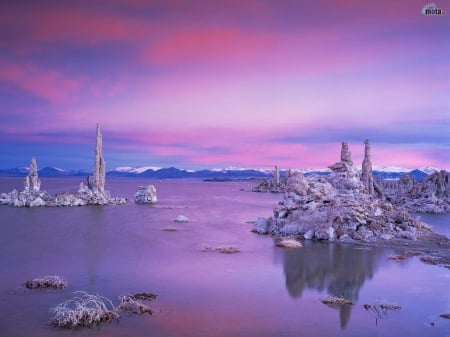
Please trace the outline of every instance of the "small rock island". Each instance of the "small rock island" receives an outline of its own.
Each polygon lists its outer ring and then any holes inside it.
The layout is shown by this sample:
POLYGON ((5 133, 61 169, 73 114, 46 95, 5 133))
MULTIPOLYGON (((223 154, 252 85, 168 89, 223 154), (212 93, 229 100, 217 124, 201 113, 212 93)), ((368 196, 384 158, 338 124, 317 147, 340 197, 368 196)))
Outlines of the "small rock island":
POLYGON ((127 198, 111 197, 109 191, 105 190, 105 185, 106 165, 103 157, 102 140, 102 136, 99 125, 97 123, 96 134, 95 159, 93 176, 88 176, 86 184, 81 183, 77 192, 73 193, 62 193, 55 196, 51 196, 45 191, 41 191, 41 182, 38 176, 38 170, 36 158, 32 158, 29 169, 29 173, 25 179, 25 183, 24 190, 20 192, 14 190, 8 193, 4 193, 0 194, 0 204, 18 207, 62 206, 106 205, 117 205, 127 203, 127 198))
POLYGON ((342 141, 340 161, 328 167, 333 172, 328 176, 319 176, 305 177, 301 172, 292 172, 286 180, 285 197, 274 210, 273 216, 267 219, 263 218, 257 219, 254 224, 253 231, 260 234, 271 234, 275 236, 296 236, 306 239, 315 239, 319 240, 372 242, 378 239, 385 240, 397 239, 416 240, 434 234, 428 225, 411 216, 406 209, 398 205, 393 204, 373 178, 369 141, 366 139, 361 174, 353 164, 350 151, 347 143, 342 141))

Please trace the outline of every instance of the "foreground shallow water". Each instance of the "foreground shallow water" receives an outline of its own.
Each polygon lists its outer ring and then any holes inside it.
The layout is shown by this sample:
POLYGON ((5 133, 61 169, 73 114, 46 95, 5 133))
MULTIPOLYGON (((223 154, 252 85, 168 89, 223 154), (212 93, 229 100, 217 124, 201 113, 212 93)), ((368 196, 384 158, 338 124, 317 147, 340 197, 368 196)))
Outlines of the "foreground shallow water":
MULTIPOLYGON (((0 336, 270 336, 450 336, 450 321, 439 317, 443 313, 450 313, 450 270, 425 264, 414 257, 400 262, 390 261, 389 256, 402 253, 403 249, 368 247, 311 242, 305 242, 303 249, 291 250, 274 247, 273 238, 251 234, 249 220, 270 216, 281 195, 245 192, 252 185, 247 182, 210 183, 198 181, 175 181, 153 182, 158 190, 158 206, 133 204, 132 199, 138 185, 151 181, 110 179, 107 186, 111 194, 130 198, 131 202, 124 206, 20 209, 4 206, 0 207, 0 272, 0 336), (158 299, 148 304, 157 312, 152 316, 123 316, 119 323, 104 324, 90 329, 68 330, 52 328, 47 324, 51 317, 48 309, 73 296, 79 290, 100 294, 117 303, 117 297, 132 292, 152 292, 158 294, 158 299), (62 275, 70 285, 63 291, 23 291, 18 288, 28 279, 53 274, 62 275), (400 304, 402 309, 378 316, 365 310, 363 304, 377 301, 400 304), (333 309, 320 302, 329 295, 343 296, 353 301, 355 305, 333 309), (201 251, 204 243, 213 247, 230 245, 239 246, 241 253, 228 255, 201 251), (172 221, 181 213, 192 221, 181 224, 172 221), (175 227, 178 231, 164 231, 168 227, 175 227)), ((42 187, 51 193, 77 189, 80 179, 56 179, 43 179, 42 187)), ((437 231, 448 235, 450 217, 446 215, 428 215, 421 218, 436 226, 437 231)), ((21 190, 23 179, 1 178, 0 191, 5 193, 15 187, 21 190)))

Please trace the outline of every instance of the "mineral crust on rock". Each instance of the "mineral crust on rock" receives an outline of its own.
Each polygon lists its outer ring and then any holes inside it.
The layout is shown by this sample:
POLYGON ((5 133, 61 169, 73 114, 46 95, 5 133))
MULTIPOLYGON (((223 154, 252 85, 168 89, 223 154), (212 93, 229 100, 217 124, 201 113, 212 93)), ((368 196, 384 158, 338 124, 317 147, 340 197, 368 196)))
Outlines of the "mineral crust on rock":
POLYGON ((40 190, 41 182, 38 176, 38 169, 37 162, 35 157, 33 157, 30 164, 29 168, 29 172, 25 179, 24 190, 20 192, 14 189, 14 190, 8 193, 2 193, 0 196, 0 204, 13 206, 18 207, 36 207, 45 206, 46 204, 51 198, 47 192, 40 190))
POLYGON ((33 157, 31 161, 29 172, 25 180, 25 186, 22 192, 14 190, 9 193, 2 193, 0 196, 0 204, 18 207, 58 206, 73 206, 96 205, 106 205, 123 204, 127 202, 126 198, 111 197, 108 191, 105 190, 105 162, 103 158, 102 145, 102 137, 99 126, 97 123, 94 172, 93 176, 87 178, 87 185, 81 183, 77 192, 73 193, 64 193, 56 194, 53 198, 45 191, 40 191, 41 183, 39 179, 36 159, 33 157))
POLYGON ((278 236, 300 236, 306 239, 311 239, 335 241, 372 241, 378 238, 386 240, 397 238, 416 240, 423 231, 431 231, 427 225, 411 217, 405 209, 394 206, 370 187, 373 182, 371 175, 370 153, 367 148, 368 142, 366 142, 366 150, 364 174, 360 177, 358 170, 354 168, 347 142, 342 142, 341 160, 329 167, 333 172, 327 177, 305 177, 301 174, 297 173, 290 177, 287 184, 288 188, 284 198, 274 210, 273 216, 268 219, 259 219, 255 221, 253 231, 262 234, 272 234, 278 236))
MULTIPOLYGON (((277 193, 284 192, 286 188, 286 178, 281 180, 280 173, 278 166, 275 166, 275 168, 272 179, 266 180, 266 179, 252 189, 253 192, 268 192, 277 193)), ((287 176, 289 173, 288 171, 287 176)))
POLYGON ((152 204, 157 202, 157 197, 156 190, 155 186, 150 184, 151 185, 145 186, 139 186, 135 195, 135 202, 138 203, 148 203, 152 204))
POLYGON ((450 174, 444 170, 440 170, 433 173, 420 182, 417 182, 413 176, 407 174, 402 176, 398 181, 384 181, 383 185, 385 193, 394 205, 399 205, 412 212, 441 213, 446 213, 450 212, 450 174))

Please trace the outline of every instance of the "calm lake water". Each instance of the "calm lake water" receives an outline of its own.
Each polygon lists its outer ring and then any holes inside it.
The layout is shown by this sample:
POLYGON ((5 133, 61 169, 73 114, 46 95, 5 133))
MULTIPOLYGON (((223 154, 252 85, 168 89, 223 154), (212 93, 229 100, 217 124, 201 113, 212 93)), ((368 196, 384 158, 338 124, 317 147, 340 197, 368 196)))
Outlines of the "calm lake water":
MULTIPOLYGON (((311 242, 306 242, 302 249, 290 250, 275 247, 271 237, 253 234, 247 221, 269 216, 282 195, 244 192, 253 185, 247 182, 155 181, 109 179, 107 186, 112 195, 129 197, 131 202, 124 206, 20 209, 6 206, 0 207, 0 336, 77 336, 181 336, 185 337, 296 336, 450 336, 450 321, 439 317, 443 313, 450 313, 450 270, 425 264, 414 258, 398 262, 387 258, 404 250, 311 242), (153 315, 123 316, 119 323, 104 324, 90 329, 68 330, 49 327, 50 308, 69 298, 78 290, 104 295, 117 304, 117 297, 132 292, 152 292, 158 294, 157 300, 148 304, 157 312, 153 315), (19 286, 29 279, 54 274, 62 275, 70 285, 63 291, 21 291, 19 286), (158 191, 158 206, 133 204, 133 196, 138 185, 153 183, 158 191), (381 301, 402 305, 400 310, 377 317, 363 308, 363 304, 381 301), (331 308, 320 302, 329 295, 344 296, 356 304, 343 308, 331 308), (241 253, 229 255, 202 251, 203 244, 214 246, 234 245, 240 248, 241 253), (191 222, 179 224, 172 221, 180 214, 187 216, 191 222), (163 231, 168 227, 176 227, 178 231, 163 231)), ((42 179, 42 188, 52 193, 77 189, 80 179, 55 179, 42 179)), ((450 215, 426 215, 421 218, 436 226, 436 231, 450 235, 450 215)), ((0 192, 23 188, 23 178, 0 178, 0 192)))

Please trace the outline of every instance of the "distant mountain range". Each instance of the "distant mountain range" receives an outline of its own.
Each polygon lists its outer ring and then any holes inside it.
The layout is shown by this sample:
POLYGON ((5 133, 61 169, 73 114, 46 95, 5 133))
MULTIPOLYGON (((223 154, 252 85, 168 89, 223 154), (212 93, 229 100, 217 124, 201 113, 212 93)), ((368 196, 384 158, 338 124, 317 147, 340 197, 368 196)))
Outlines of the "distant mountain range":
MULTIPOLYGON (((146 178, 159 179, 179 179, 192 178, 214 180, 249 179, 258 179, 269 178, 273 175, 273 170, 238 168, 233 167, 222 169, 186 170, 173 167, 163 168, 149 166, 147 167, 119 167, 107 172, 108 177, 146 178)), ((384 179, 398 179, 402 175, 407 173, 413 176, 420 182, 424 177, 440 169, 430 167, 425 167, 417 169, 410 169, 398 167, 373 167, 373 176, 384 179)), ((46 167, 38 171, 39 177, 86 177, 92 173, 82 170, 65 170, 53 167, 46 167)), ((28 168, 12 168, 10 169, 0 169, 0 176, 19 177, 25 177, 28 173, 28 168)), ((306 169, 301 170, 306 176, 313 175, 327 175, 331 171, 327 169, 306 169)), ((282 177, 286 172, 286 170, 281 170, 282 177)))

